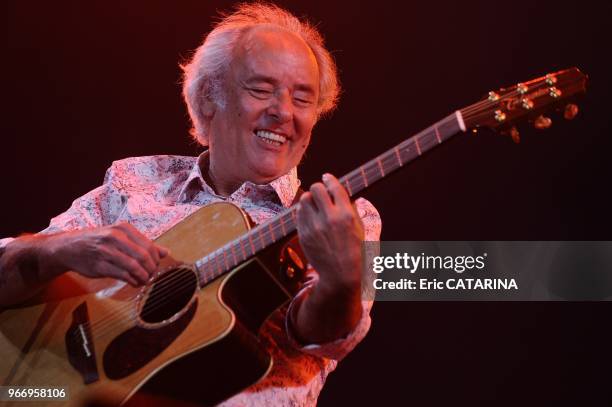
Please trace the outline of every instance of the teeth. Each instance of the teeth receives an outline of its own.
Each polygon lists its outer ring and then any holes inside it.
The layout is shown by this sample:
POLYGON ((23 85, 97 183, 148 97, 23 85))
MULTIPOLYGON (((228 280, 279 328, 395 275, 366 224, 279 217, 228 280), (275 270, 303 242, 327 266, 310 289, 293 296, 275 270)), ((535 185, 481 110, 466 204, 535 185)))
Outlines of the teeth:
POLYGON ((280 145, 285 143, 287 139, 283 136, 275 133, 263 130, 261 130, 256 132, 256 135, 261 138, 265 140, 265 141, 275 145, 280 145))

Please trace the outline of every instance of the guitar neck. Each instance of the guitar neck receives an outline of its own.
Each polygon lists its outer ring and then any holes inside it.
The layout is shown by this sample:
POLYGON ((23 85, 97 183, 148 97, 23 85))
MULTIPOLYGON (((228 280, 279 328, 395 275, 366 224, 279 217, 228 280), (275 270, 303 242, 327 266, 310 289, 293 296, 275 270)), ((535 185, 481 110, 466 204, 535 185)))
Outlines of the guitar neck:
MULTIPOLYGON (((346 189, 350 197, 354 197, 368 187, 399 169, 434 147, 442 143, 461 131, 467 131, 460 111, 456 111, 442 120, 411 137, 340 178, 340 182, 346 189)), ((195 266, 200 274, 200 282, 202 286, 231 270, 243 262, 296 231, 296 207, 292 206, 272 219, 257 226, 241 237, 227 244, 195 262, 195 266)))

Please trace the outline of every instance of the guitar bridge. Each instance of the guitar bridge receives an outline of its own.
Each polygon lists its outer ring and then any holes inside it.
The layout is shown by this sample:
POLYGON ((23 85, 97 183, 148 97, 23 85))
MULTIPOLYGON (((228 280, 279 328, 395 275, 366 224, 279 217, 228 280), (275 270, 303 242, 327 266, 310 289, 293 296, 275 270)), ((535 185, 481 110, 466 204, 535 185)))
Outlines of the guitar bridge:
POLYGON ((99 380, 99 375, 96 363, 95 350, 91 334, 88 311, 86 302, 82 302, 72 313, 72 322, 65 336, 65 340, 69 363, 81 374, 85 384, 89 384, 99 380))

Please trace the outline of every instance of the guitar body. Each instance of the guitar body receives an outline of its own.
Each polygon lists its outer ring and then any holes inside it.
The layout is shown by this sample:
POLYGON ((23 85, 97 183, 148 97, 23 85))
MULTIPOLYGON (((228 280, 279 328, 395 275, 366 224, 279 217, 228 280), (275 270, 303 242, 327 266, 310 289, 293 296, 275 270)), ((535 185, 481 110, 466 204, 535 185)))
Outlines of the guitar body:
MULTIPOLYGON (((74 272, 66 273, 51 284, 44 294, 44 299, 34 301, 23 307, 0 312, 0 383, 5 386, 60 387, 67 389, 69 396, 64 405, 163 404, 169 400, 181 400, 201 404, 216 404, 263 378, 272 366, 272 359, 257 340, 257 330, 270 314, 292 296, 272 275, 278 265, 265 266, 271 259, 278 260, 281 249, 275 249, 249 260, 232 271, 197 289, 197 271, 184 267, 165 280, 155 280, 144 288, 134 288, 112 279, 88 279, 74 272)), ((245 233, 250 229, 248 218, 237 206, 227 203, 216 203, 202 208, 156 239, 158 243, 170 249, 173 259, 165 259, 164 268, 177 271, 176 262, 190 264, 245 233)), ((25 402, 19 401, 15 405, 23 406, 25 402)))

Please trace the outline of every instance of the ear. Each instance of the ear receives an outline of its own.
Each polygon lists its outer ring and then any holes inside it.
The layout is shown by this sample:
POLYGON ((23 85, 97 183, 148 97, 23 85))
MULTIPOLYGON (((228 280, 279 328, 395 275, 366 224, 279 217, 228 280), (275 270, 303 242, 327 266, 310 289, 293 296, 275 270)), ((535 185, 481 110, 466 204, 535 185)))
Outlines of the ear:
POLYGON ((209 140, 208 140, 211 123, 216 112, 217 105, 208 99, 204 99, 202 103, 198 106, 199 112, 199 116, 201 120, 200 125, 202 134, 198 136, 198 141, 203 145, 209 145, 209 140))
POLYGON ((213 119, 215 112, 216 114, 217 105, 213 102, 207 98, 205 98, 200 106, 200 109, 202 117, 209 121, 213 119))

